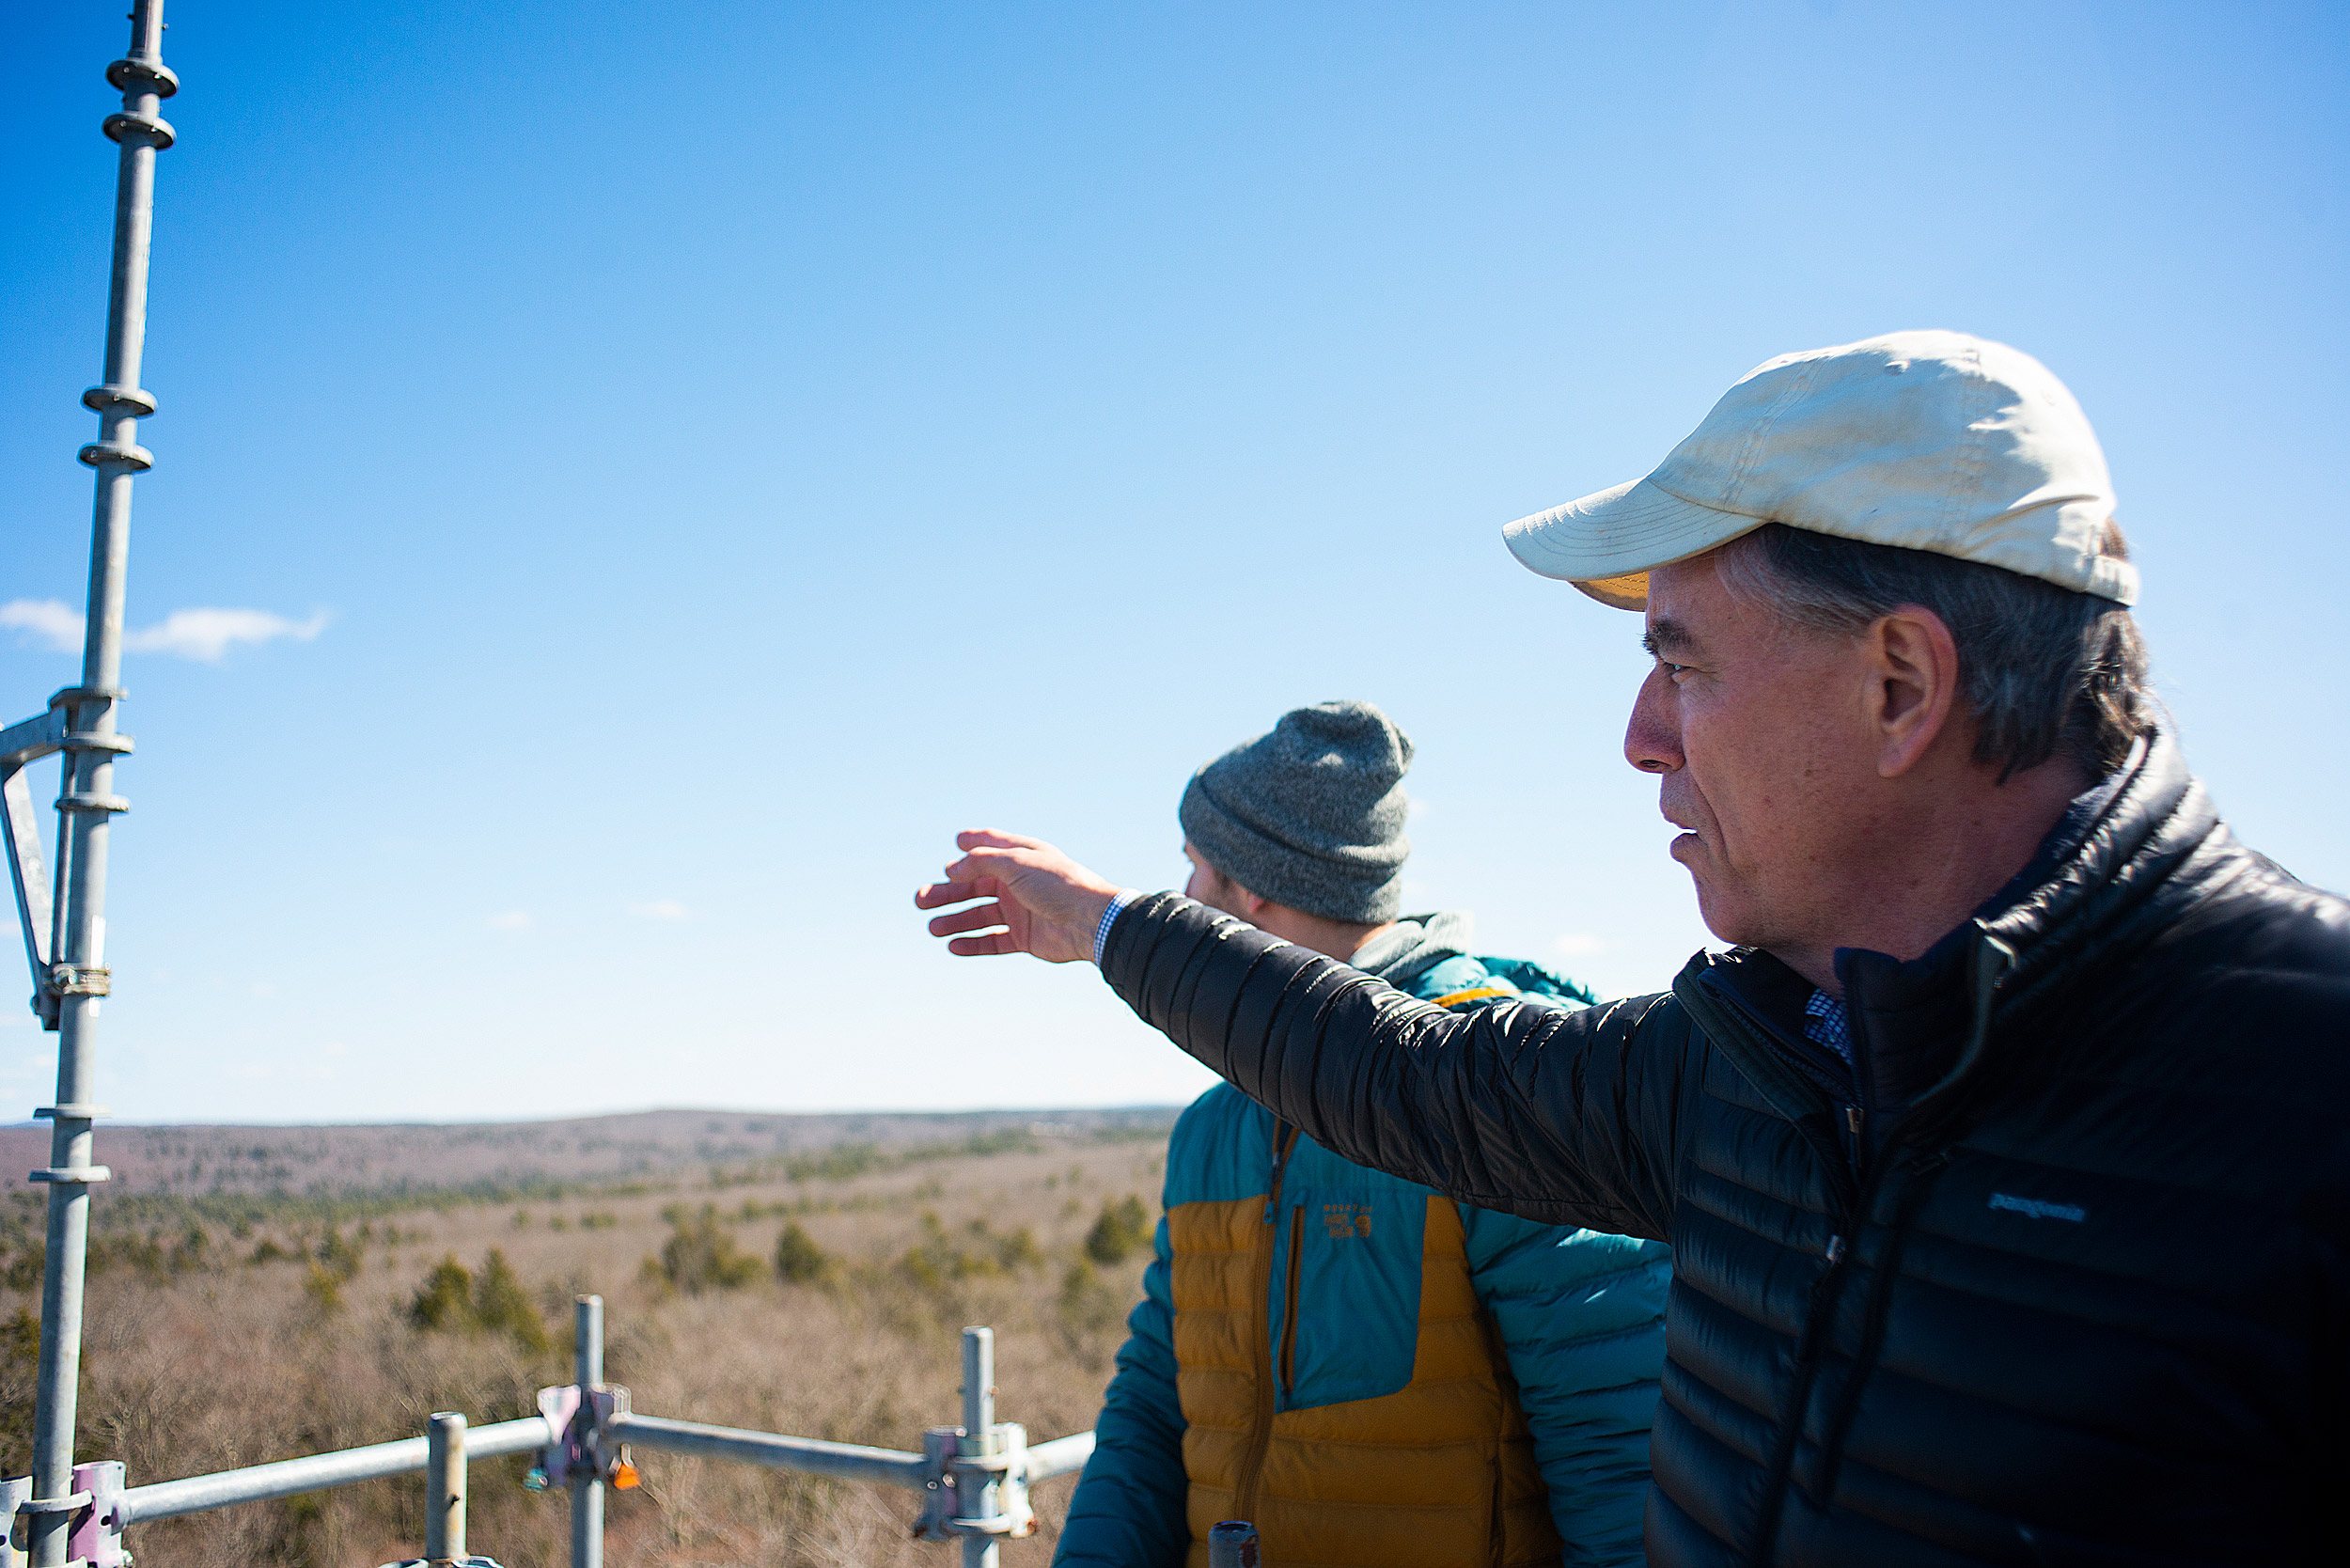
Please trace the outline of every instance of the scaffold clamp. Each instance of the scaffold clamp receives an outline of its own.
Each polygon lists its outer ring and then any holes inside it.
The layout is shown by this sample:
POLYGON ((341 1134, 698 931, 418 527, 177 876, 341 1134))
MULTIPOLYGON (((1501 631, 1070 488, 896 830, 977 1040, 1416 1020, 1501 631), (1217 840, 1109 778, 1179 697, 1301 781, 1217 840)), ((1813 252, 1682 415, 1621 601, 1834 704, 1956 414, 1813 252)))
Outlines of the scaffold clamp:
POLYGON ((631 1413, 629 1391, 625 1387, 567 1385, 540 1389, 538 1399, 540 1413, 556 1436, 544 1450, 524 1483, 533 1489, 567 1486, 576 1482, 602 1482, 624 1485, 633 1483, 634 1473, 625 1444, 606 1444, 603 1433, 612 1417, 631 1413))
POLYGON ((916 1540, 946 1541, 971 1537, 1023 1538, 1034 1533, 1038 1525, 1028 1497, 1026 1432, 1021 1423, 1002 1422, 990 1429, 992 1439, 985 1453, 965 1453, 966 1437, 961 1427, 932 1427, 924 1434, 924 1455, 932 1472, 925 1485, 923 1512, 912 1529, 916 1540), (994 1487, 994 1509, 982 1512, 981 1498, 987 1487, 994 1487))

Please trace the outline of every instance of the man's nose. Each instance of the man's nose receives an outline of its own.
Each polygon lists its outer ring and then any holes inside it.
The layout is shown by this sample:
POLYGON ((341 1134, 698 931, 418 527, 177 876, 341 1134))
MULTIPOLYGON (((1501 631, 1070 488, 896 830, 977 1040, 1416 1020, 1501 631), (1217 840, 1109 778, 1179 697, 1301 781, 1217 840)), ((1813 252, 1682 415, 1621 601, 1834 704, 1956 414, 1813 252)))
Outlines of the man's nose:
POLYGON ((1636 769, 1653 774, 1675 772, 1684 764, 1681 749, 1677 711, 1668 676, 1661 666, 1652 669, 1636 695, 1623 747, 1626 759, 1636 769))

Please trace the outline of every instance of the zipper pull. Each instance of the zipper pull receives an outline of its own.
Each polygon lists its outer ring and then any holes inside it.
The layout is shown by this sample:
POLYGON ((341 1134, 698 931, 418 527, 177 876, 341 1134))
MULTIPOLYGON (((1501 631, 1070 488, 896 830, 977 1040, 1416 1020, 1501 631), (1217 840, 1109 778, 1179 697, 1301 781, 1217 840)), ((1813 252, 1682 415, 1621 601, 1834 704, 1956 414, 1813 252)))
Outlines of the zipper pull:
POLYGON ((1277 1120, 1264 1216, 1265 1224, 1277 1223, 1285 1164, 1293 1141, 1294 1131, 1285 1122, 1277 1120))
POLYGON ((1857 1150, 1862 1136, 1865 1115, 1863 1107, 1857 1104, 1845 1106, 1845 1118, 1847 1125, 1857 1150))
POLYGON ((1845 1240, 1841 1234, 1830 1236, 1826 1245, 1824 1255, 1826 1262, 1832 1266, 1840 1261, 1845 1249, 1845 1240))

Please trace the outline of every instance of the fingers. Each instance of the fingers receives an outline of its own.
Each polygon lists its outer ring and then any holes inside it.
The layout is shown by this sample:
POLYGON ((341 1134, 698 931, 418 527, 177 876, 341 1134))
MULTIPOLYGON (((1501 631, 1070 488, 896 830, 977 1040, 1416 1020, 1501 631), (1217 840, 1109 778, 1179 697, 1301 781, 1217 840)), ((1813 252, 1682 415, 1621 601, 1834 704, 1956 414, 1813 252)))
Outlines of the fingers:
POLYGON ((955 956, 1004 956, 1018 953, 1024 950, 1012 943, 1010 933, 998 933, 993 934, 971 937, 957 937, 948 943, 948 951, 955 956))
POLYGON ((1009 925, 1009 917, 1000 901, 990 901, 933 917, 928 923, 928 931, 934 936, 944 936, 958 933, 979 931, 1009 925))
POLYGON ((917 907, 928 909, 994 895, 996 889, 992 886, 983 887, 975 881, 946 881, 916 889, 913 899, 917 907))
POLYGON ((963 903, 971 907, 948 910, 928 923, 933 936, 953 937, 948 951, 958 956, 994 956, 1026 952, 1051 963, 1078 962, 1091 957, 1090 938, 1104 907, 1118 889, 1042 840, 992 829, 978 829, 957 835, 963 856, 944 870, 941 880, 915 891, 914 902, 919 909, 937 910, 963 903))
POLYGON ((979 849, 1014 849, 1049 850, 1053 847, 1042 839, 992 829, 966 830, 957 836, 957 847, 967 851, 979 849))
POLYGON ((1016 849, 1000 849, 981 847, 972 851, 943 870, 942 876, 947 883, 971 884, 1010 877, 1024 869, 1036 865, 1033 854, 1016 849))

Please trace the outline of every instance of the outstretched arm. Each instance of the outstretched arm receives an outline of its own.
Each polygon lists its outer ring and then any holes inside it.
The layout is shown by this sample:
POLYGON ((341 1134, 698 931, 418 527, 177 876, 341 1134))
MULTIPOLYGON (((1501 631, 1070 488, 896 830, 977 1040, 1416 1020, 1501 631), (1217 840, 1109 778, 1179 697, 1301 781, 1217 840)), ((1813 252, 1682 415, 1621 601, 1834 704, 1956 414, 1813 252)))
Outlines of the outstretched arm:
POLYGON ((1573 1011, 1506 1002, 1463 1015, 1415 1000, 1365 974, 1169 893, 1133 902, 1111 928, 1103 964, 1105 978, 1137 1013, 1253 1098, 1348 1159, 1434 1186, 1458 1200, 1542 1220, 1660 1240, 1669 1239, 1669 1182, 1684 1088, 1695 1089, 1695 1053, 1685 1021, 1668 997, 1651 997, 1573 1011))
MULTIPOLYGON (((1669 1183, 1682 1094, 1695 1091, 1698 1057, 1685 1018, 1668 997, 1650 997, 1572 1012, 1507 1003, 1461 1016, 1412 1000, 1371 977, 1168 893, 1133 902, 1110 928, 1103 961, 1105 978, 1137 1013, 1236 1086, 1346 1158, 1434 1186, 1455 1199, 1550 1222, 1669 1240, 1669 1183)), ((1028 952, 1057 963, 1090 958, 1094 932, 1119 889, 1040 840, 986 831, 959 837, 964 855, 916 900, 925 909, 982 901, 930 922, 961 956, 1028 952)))

